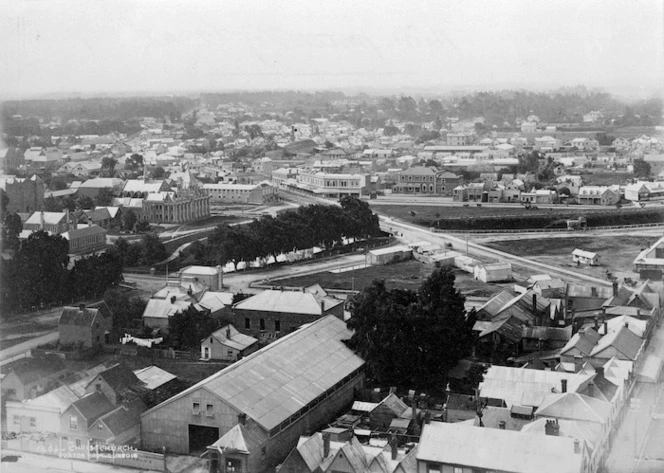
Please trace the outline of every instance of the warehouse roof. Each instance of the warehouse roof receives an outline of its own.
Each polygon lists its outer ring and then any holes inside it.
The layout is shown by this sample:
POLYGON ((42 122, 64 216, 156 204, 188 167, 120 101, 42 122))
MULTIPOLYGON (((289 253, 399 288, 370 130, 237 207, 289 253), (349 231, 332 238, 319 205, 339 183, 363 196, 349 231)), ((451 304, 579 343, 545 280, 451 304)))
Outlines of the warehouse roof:
POLYGON ((314 315, 321 315, 326 311, 344 302, 330 297, 321 297, 308 292, 272 290, 267 290, 261 293, 244 300, 238 303, 233 307, 237 310, 251 310, 273 312, 314 315))
POLYGON ((267 430, 271 430, 288 419, 342 380, 363 366, 365 362, 342 342, 353 335, 344 322, 333 316, 326 316, 286 336, 211 376, 142 414, 146 415, 167 405, 172 402, 202 389, 212 393, 231 406, 245 414, 267 430))

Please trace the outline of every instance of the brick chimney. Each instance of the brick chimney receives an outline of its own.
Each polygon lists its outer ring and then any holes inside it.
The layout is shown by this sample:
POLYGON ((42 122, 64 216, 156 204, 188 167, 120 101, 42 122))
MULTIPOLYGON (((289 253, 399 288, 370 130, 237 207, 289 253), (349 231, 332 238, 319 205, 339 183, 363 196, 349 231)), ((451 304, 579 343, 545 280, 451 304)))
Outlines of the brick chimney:
POLYGON ((506 429, 506 422, 503 420, 499 422, 499 429, 504 430, 506 429))
POLYGON ((85 303, 80 303, 79 306, 79 310, 83 311, 87 308, 86 307, 85 303))
POLYGON ((537 312, 537 296, 538 295, 534 294, 532 296, 532 310, 533 314, 536 314, 537 312))
POLYGON ((603 325, 604 325, 604 335, 607 335, 608 333, 608 323, 606 320, 603 325))
POLYGON ((323 314, 325 311, 325 302, 326 301, 322 300, 320 301, 321 311, 323 314))
POLYGON ((617 296, 618 294, 618 285, 617 281, 614 281, 612 284, 612 290, 613 296, 617 296))
POLYGON ((595 386, 592 382, 588 384, 587 395, 591 397, 593 397, 594 396, 595 386))
POLYGON ((581 453, 580 442, 578 439, 575 439, 574 442, 574 453, 577 454, 581 453))
POLYGON ((396 461, 398 456, 398 442, 396 437, 397 436, 393 434, 390 442, 391 450, 391 457, 392 461, 396 461))
POLYGON ((567 386, 568 380, 566 379, 562 379, 561 381, 561 385, 562 393, 566 393, 567 391, 567 386))
POLYGON ((229 327, 226 330, 226 339, 231 339, 231 331, 229 327))
POLYGON ((322 433, 323 443, 323 458, 327 458, 329 456, 330 450, 330 433, 328 432, 324 432, 322 433))
POLYGON ((245 413, 241 413, 239 414, 238 415, 238 423, 242 425, 245 425, 247 416, 245 413))
POLYGON ((554 420, 548 419, 545 424, 545 434, 548 435, 555 436, 559 436, 559 425, 557 419, 554 420))

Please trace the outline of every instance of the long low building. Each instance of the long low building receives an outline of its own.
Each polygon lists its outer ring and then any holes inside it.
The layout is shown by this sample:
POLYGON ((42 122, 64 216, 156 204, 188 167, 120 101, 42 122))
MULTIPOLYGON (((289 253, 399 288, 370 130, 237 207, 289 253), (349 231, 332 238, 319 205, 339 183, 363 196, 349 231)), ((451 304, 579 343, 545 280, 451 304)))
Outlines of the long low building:
POLYGON ((211 460, 210 472, 229 471, 219 467, 232 465, 234 469, 230 471, 261 472, 275 466, 285 458, 303 434, 315 431, 352 403, 355 389, 364 386, 364 361, 342 342, 353 335, 343 321, 333 316, 326 316, 278 340, 147 411, 141 415, 143 449, 158 450, 165 446, 172 453, 187 454, 207 452, 211 460))
POLYGON ((265 181, 257 184, 231 184, 227 183, 203 184, 203 190, 210 198, 212 203, 242 203, 261 204, 274 201, 278 199, 278 188, 265 181))

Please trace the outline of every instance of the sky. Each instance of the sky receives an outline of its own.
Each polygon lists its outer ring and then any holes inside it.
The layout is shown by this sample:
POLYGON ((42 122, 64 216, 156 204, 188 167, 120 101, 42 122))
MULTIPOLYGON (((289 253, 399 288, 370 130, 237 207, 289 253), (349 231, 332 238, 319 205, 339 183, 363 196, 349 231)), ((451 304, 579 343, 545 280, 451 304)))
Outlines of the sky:
POLYGON ((493 90, 507 88, 544 89, 580 85, 599 87, 636 96, 664 87, 664 2, 658 0, 209 0, 0 0, 0 97, 24 99, 55 94, 174 93, 223 90, 326 89, 391 92, 425 89, 440 93, 451 90, 493 90))

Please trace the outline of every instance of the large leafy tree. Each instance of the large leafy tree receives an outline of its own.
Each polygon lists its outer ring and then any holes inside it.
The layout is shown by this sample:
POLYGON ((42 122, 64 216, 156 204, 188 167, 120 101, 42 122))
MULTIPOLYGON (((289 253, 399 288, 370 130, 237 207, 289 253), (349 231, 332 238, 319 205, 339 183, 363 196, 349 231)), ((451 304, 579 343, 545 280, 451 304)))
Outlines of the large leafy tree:
POLYGON ((366 360, 369 379, 379 385, 396 385, 425 388, 443 385, 448 370, 455 366, 462 357, 468 354, 472 346, 472 318, 467 318, 464 306, 465 297, 454 287, 454 274, 450 268, 444 267, 435 270, 417 291, 397 289, 387 290, 384 281, 376 281, 353 299, 351 307, 352 316, 347 326, 355 332, 346 343, 366 360))
POLYGON ((213 319, 207 314, 199 311, 191 305, 187 309, 178 312, 169 318, 169 335, 172 346, 181 349, 188 349, 196 347, 200 344, 201 339, 212 333, 218 326, 218 322, 213 319))

